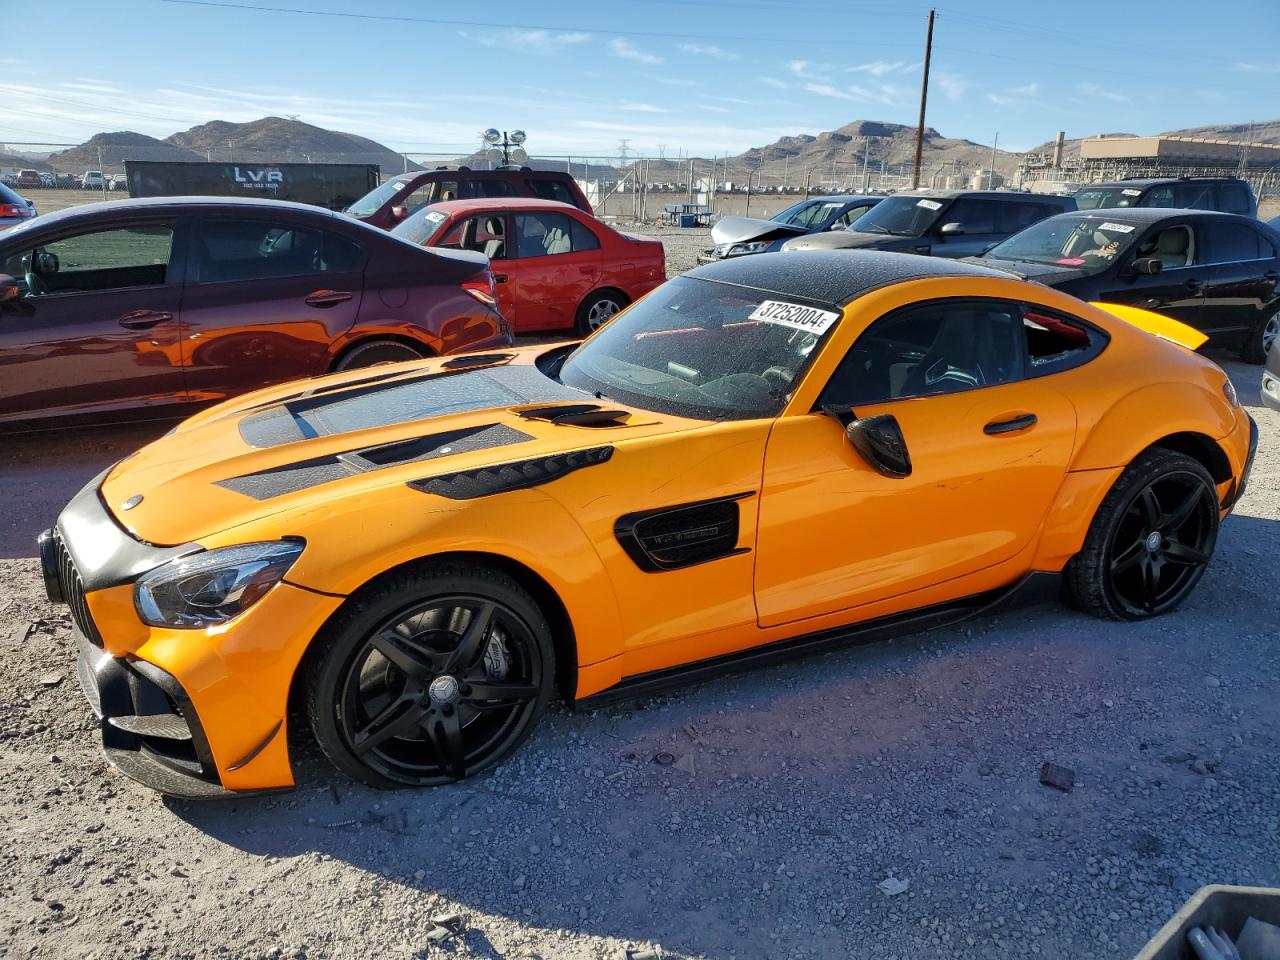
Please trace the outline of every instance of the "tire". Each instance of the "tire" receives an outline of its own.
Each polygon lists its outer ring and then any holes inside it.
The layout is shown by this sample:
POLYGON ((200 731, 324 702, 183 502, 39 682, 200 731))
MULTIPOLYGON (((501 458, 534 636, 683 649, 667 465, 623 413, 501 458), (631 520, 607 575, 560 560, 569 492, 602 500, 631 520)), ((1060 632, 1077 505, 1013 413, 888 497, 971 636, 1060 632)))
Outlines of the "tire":
POLYGON ((352 597, 318 635, 304 665, 305 713, 319 746, 334 766, 353 779, 383 789, 434 786, 473 776, 503 761, 528 737, 554 693, 555 659, 550 629, 540 609, 526 591, 508 575, 479 564, 437 560, 393 574, 366 593, 352 597))
POLYGON ((629 301, 621 292, 610 289, 602 289, 594 292, 584 299, 577 312, 575 322, 575 332, 582 337, 588 336, 605 323, 615 314, 628 305, 629 301))
POLYGON ((339 372, 373 366, 378 364, 404 362, 423 358, 427 354, 422 350, 397 340, 379 339, 359 343, 342 355, 334 365, 333 372, 339 372))
POLYGON ((1119 620, 1142 620, 1174 610, 1194 588, 1211 558, 1220 520, 1215 482, 1201 463, 1180 453, 1154 447, 1140 455, 1126 469, 1104 499, 1092 521, 1081 550, 1066 567, 1065 580, 1076 606, 1095 617, 1119 620))
POLYGON ((1266 362, 1268 354, 1280 333, 1280 309, 1274 313, 1261 320, 1249 334, 1241 350, 1241 358, 1245 363, 1262 364, 1266 362))

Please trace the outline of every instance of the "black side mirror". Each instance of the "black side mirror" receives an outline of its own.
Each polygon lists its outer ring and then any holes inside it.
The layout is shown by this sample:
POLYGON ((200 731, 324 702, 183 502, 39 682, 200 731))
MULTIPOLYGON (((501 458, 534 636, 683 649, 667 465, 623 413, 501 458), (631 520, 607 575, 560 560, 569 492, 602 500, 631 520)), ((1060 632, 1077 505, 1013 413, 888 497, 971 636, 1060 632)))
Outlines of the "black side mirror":
POLYGON ((1134 261, 1132 265, 1132 269, 1134 273, 1142 275, 1153 275, 1161 273, 1163 268, 1163 262, 1157 258, 1139 258, 1134 261))
POLYGON ((824 406, 823 411, 843 423, 846 435, 853 447, 866 462, 881 475, 896 479, 906 478, 911 475, 912 466, 905 439, 896 418, 891 413, 858 419, 852 410, 824 406))

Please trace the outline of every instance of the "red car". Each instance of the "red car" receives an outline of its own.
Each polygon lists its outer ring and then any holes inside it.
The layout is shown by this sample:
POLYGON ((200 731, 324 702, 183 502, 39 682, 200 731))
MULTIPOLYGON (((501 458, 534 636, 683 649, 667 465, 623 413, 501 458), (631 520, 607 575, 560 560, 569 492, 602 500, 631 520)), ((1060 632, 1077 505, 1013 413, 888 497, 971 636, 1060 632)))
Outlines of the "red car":
POLYGON ((0 431, 120 420, 185 416, 197 407, 266 385, 341 370, 438 354, 510 345, 511 328, 497 310, 492 276, 485 258, 474 253, 425 250, 343 216, 310 205, 239 198, 154 198, 91 204, 32 219, 0 234, 0 431))
POLYGON ((624 306, 665 282, 665 254, 661 242, 622 233, 568 204, 544 200, 507 198, 444 202, 423 209, 392 230, 392 235, 435 249, 477 251, 490 258, 500 309, 519 334, 572 328, 580 336, 588 335, 624 306))

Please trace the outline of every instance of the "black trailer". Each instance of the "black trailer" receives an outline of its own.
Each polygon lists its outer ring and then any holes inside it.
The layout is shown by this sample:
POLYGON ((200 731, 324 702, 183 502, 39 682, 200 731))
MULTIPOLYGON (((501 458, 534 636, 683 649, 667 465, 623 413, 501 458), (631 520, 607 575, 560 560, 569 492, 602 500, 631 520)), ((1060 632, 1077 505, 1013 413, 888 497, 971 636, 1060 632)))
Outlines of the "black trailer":
POLYGON ((299 163, 126 161, 125 165, 130 197, 183 196, 244 196, 301 202, 336 210, 344 209, 379 185, 380 175, 378 164, 299 163))

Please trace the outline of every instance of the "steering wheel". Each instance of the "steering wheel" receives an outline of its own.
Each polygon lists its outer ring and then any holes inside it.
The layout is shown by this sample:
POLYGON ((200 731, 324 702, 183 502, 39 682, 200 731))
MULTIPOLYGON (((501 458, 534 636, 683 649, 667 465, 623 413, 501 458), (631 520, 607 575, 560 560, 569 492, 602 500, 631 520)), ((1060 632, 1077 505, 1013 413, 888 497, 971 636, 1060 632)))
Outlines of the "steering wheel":
POLYGON ((24 276, 29 295, 38 295, 48 293, 47 285, 32 271, 27 271, 24 276))

